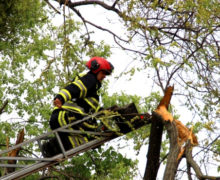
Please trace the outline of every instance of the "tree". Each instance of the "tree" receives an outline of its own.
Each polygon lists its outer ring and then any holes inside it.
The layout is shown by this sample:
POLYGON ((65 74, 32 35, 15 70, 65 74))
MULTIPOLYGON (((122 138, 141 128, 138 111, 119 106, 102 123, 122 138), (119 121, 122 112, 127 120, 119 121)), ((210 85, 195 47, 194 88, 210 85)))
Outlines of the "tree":
MULTIPOLYGON (((84 36, 84 32, 81 28, 81 24, 73 19, 67 18, 58 26, 53 25, 50 18, 54 16, 54 12, 48 9, 44 1, 35 1, 30 0, 26 1, 9 1, 0 3, 1 12, 0 53, 1 58, 0 63, 0 100, 0 113, 1 117, 0 124, 1 134, 0 132, 1 150, 15 144, 14 140, 19 128, 25 128, 25 140, 47 131, 48 129, 50 115, 53 108, 51 103, 58 90, 73 79, 76 75, 85 69, 84 63, 90 56, 97 56, 110 57, 110 47, 102 42, 98 44, 88 39, 84 36), (10 142, 6 142, 10 137, 10 142)), ((85 170, 84 178, 88 180, 87 175, 93 171, 94 180, 99 175, 112 177, 117 176, 124 176, 123 179, 127 179, 127 176, 131 177, 136 175, 136 171, 131 170, 136 168, 136 162, 124 157, 120 154, 110 148, 104 156, 102 150, 89 152, 82 157, 77 157, 71 162, 64 163, 65 170, 61 165, 58 169, 55 168, 50 176, 56 176, 62 174, 66 178, 68 177, 68 172, 77 167, 70 163, 82 164, 84 163, 91 164, 92 160, 97 158, 98 162, 102 157, 107 157, 103 162, 108 170, 108 172, 103 170, 103 167, 97 167, 93 166, 85 170), (110 154, 117 158, 110 164, 110 154), (119 165, 121 170, 117 172, 119 165), (86 159, 89 155, 92 157, 86 159)), ((41 155, 34 145, 17 150, 14 154, 19 152, 19 156, 26 156, 26 154, 30 154, 34 157, 41 155)), ((26 178, 31 179, 41 178, 42 174, 38 173, 26 178)), ((0 174, 4 175, 5 170, 1 168, 0 174)), ((74 176, 74 174, 70 174, 69 177, 74 176)))
POLYGON ((125 1, 104 1, 93 0, 91 1, 81 1, 77 2, 65 1, 61 1, 61 5, 67 6, 80 17, 86 27, 89 25, 111 34, 116 42, 122 49, 137 53, 144 65, 142 71, 146 68, 154 71, 152 78, 157 85, 164 92, 170 83, 175 84, 175 97, 180 99, 183 105, 189 109, 195 116, 195 120, 187 123, 194 126, 194 132, 199 134, 203 132, 210 134, 212 138, 206 137, 200 141, 202 147, 201 151, 205 152, 205 148, 211 147, 208 152, 211 153, 213 158, 219 157, 219 141, 219 137, 216 133, 219 122, 214 120, 218 118, 217 112, 219 99, 219 57, 220 53, 219 44, 219 39, 218 35, 220 30, 219 19, 220 14, 218 1, 213 0, 211 1, 206 0, 198 1, 171 1, 167 0, 161 1, 143 1, 139 0, 125 1), (77 7, 88 5, 94 5, 94 4, 103 8, 104 10, 113 12, 121 19, 127 32, 125 37, 121 37, 109 29, 100 26, 94 22, 89 22, 77 7), (128 45, 132 42, 138 45, 132 48, 128 45))
MULTIPOLYGON (((64 25, 59 28, 52 26, 47 20, 53 17, 56 7, 52 6, 54 0, 46 1, 26 1, 24 5, 21 1, 1 3, 2 13, 0 25, 6 30, 1 32, 1 68, 0 94, 1 102, 0 107, 1 112, 17 112, 19 116, 27 118, 27 136, 37 135, 45 131, 51 108, 50 102, 57 88, 62 86, 73 78, 74 74, 71 73, 71 69, 83 69, 82 61, 86 56, 99 55, 106 57, 110 56, 110 48, 103 43, 98 46, 92 39, 92 34, 89 29, 89 25, 111 34, 118 46, 125 50, 135 53, 134 57, 144 64, 140 70, 132 66, 131 73, 137 70, 153 72, 152 78, 156 86, 152 87, 151 96, 142 99, 134 97, 136 101, 141 100, 145 101, 145 106, 138 107, 145 112, 155 110, 161 97, 157 91, 159 87, 163 93, 170 84, 175 84, 175 99, 179 98, 183 103, 195 116, 195 120, 186 122, 194 126, 193 131, 199 135, 204 132, 210 134, 199 140, 201 151, 219 162, 219 135, 215 133, 220 122, 213 120, 219 118, 217 111, 219 99, 219 25, 219 2, 214 0, 188 1, 172 1, 168 0, 160 1, 139 0, 123 1, 107 1, 103 2, 97 0, 72 2, 67 0, 57 0, 57 6, 63 8, 64 25), (93 5, 100 6, 105 10, 117 14, 125 28, 125 36, 118 35, 111 30, 89 21, 83 16, 78 8, 86 5, 93 5), (64 14, 69 7, 82 21, 85 28, 83 30, 74 20, 75 16, 64 14), (45 2, 52 8, 52 12, 48 8, 49 18, 44 10, 45 2), (43 128, 38 129, 35 125, 41 123, 43 128), (82 36, 74 33, 79 31, 82 36), (37 67, 38 73, 33 73, 37 67), (28 14, 16 13, 21 11, 28 14), (7 21, 8 17, 14 17, 7 21), (6 23, 11 23, 9 27, 6 23), (131 47, 132 42, 135 46, 131 47)), ((17 128, 23 126, 25 122, 10 123, 1 120, 1 142, 5 142, 6 136, 14 137, 17 128)), ((137 148, 146 143, 149 135, 153 132, 152 128, 158 126, 157 121, 155 126, 147 127, 136 132, 133 138, 137 148)), ((158 148, 159 160, 166 159, 168 141, 158 141, 162 149, 158 148)), ((107 105, 115 103, 123 103, 127 102, 124 94, 115 94, 117 101, 113 102, 114 98, 106 98, 103 102, 107 105)), ((189 165, 188 171, 189 179, 191 179, 191 170, 189 165)), ((207 159, 203 159, 204 164, 207 165, 207 159)), ((158 167, 154 167, 156 176, 158 167)), ((181 176, 181 172, 175 176, 181 176)), ((175 112, 174 107, 170 108, 175 112)), ((103 97, 107 94, 103 93, 103 97)))

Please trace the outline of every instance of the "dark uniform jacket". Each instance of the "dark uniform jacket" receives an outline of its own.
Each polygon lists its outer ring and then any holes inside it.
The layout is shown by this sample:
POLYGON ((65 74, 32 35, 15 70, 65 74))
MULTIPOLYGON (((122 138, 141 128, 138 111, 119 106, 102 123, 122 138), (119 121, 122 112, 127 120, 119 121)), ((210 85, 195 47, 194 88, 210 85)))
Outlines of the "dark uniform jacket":
POLYGON ((101 84, 97 79, 95 74, 89 71, 87 74, 79 76, 76 77, 73 82, 72 82, 59 92, 55 98, 59 98, 62 102, 63 104, 62 108, 69 111, 78 113, 82 115, 86 115, 88 113, 93 113, 98 111, 100 107, 99 104, 99 97, 97 93, 99 89, 101 86, 101 84))

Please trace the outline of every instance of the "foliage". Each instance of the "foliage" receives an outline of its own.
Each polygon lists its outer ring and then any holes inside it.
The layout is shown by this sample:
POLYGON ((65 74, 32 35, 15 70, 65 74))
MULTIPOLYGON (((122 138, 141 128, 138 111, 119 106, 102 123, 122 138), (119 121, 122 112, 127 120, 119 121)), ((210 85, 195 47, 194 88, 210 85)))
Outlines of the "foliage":
MULTIPOLYGON (((2 58, 1 63, 1 96, 2 104, 7 98, 9 101, 6 112, 11 113, 17 112, 18 116, 25 119, 19 122, 21 126, 26 125, 27 133, 31 135, 29 130, 37 123, 41 123, 43 129, 48 126, 48 122, 52 108, 52 100, 58 89, 66 85, 70 81, 79 73, 85 69, 84 63, 83 59, 87 56, 99 55, 108 56, 109 54, 109 47, 103 43, 99 45, 95 45, 88 47, 84 47, 83 41, 80 41, 80 37, 75 32, 80 31, 78 23, 70 20, 66 21, 65 25, 57 28, 52 26, 51 24, 46 24, 42 30, 31 34, 27 42, 21 42, 18 48, 13 52, 14 56, 10 53, 2 58), (66 34, 63 33, 64 27, 70 27, 66 34), (93 52, 92 49, 96 49, 93 52)), ((37 131, 34 135, 41 133, 41 131, 37 131)))
POLYGON ((129 33, 129 40, 139 47, 134 50, 128 47, 120 40, 120 46, 139 55, 143 65, 142 72, 154 71, 150 77, 156 86, 154 89, 160 87, 163 92, 168 85, 174 84, 175 90, 175 99, 178 99, 181 103, 180 105, 188 108, 194 118, 193 120, 185 120, 190 123, 199 135, 199 140, 207 142, 205 146, 210 143, 214 149, 213 143, 220 126, 219 122, 218 105, 219 104, 220 74, 219 62, 220 56, 219 42, 220 23, 219 19, 220 11, 220 6, 219 2, 215 0, 189 1, 172 1, 168 0, 162 1, 145 1, 134 0, 130 1, 120 1, 116 7, 121 10, 118 14, 123 21, 124 25, 129 33), (205 131, 209 136, 204 136, 205 131))
MULTIPOLYGON (((104 2, 96 1, 102 7, 117 13, 126 30, 126 41, 108 30, 114 37, 115 41, 121 48, 135 53, 134 61, 139 59, 143 66, 133 67, 128 72, 133 76, 136 71, 148 73, 148 78, 154 81, 151 94, 143 99, 135 95, 129 95, 122 93, 115 93, 110 98, 107 92, 107 82, 104 86, 104 90, 100 92, 103 102, 103 107, 108 107, 116 104, 122 106, 133 101, 137 105, 140 112, 151 112, 156 106, 160 98, 158 86, 162 92, 170 83, 175 85, 174 97, 180 101, 182 106, 187 107, 195 118, 191 120, 186 120, 188 125, 193 125, 193 132, 203 135, 203 140, 199 139, 204 149, 211 147, 214 159, 219 162, 219 141, 214 139, 219 129, 219 78, 220 71, 219 57, 220 53, 219 46, 219 23, 220 5, 218 0, 198 0, 194 1, 186 0, 173 1, 169 0, 147 0, 143 1, 135 0, 115 1, 114 5, 110 6, 104 2), (136 46, 130 49, 132 43, 136 46)), ((1 115, 0 128, 1 126, 0 141, 5 142, 6 136, 15 137, 16 129, 26 126, 26 137, 38 135, 45 131, 48 126, 48 121, 52 108, 51 101, 58 90, 71 80, 78 73, 84 70, 84 62, 88 57, 96 55, 107 57, 111 56, 110 47, 104 41, 97 45, 89 36, 91 32, 88 29, 87 24, 95 26, 79 16, 83 22, 85 30, 81 28, 81 23, 74 21, 75 16, 69 14, 61 26, 55 27, 51 24, 50 19, 57 16, 46 7, 44 1, 35 1, 31 0, 23 1, 19 0, 15 1, 10 0, 6 2, 0 2, 0 74, 0 107, 9 99, 5 114, 1 115), (12 115, 20 119, 11 118, 12 115)), ((137 150, 144 144, 148 143, 146 139, 149 135, 149 127, 145 127, 127 137, 133 137, 137 150)), ((167 150, 167 141, 165 140, 162 146, 163 150, 161 158, 165 157, 167 150)), ((79 11, 75 7, 80 5, 72 1, 71 9, 79 15, 79 11)), ((108 175, 118 177, 115 165, 108 175)), ((87 153, 77 159, 82 162, 87 158, 87 153)), ((89 168, 85 176, 90 175, 97 179, 97 173, 89 174, 89 168)), ((127 166, 123 166, 120 172, 127 171, 127 166)), ((120 154, 112 154, 120 160, 120 154)), ((100 25, 94 27, 104 30, 100 25)), ((104 169, 98 169, 102 175, 104 169)), ((111 154, 114 150, 106 151, 111 154)), ((106 1, 109 5, 113 1, 106 1)), ((202 163, 209 162, 202 159, 202 163)), ((129 175, 134 178, 134 173, 129 175)), ((89 1, 81 1, 89 4, 89 1)), ((120 165, 121 161, 116 163, 120 165)), ((104 156, 103 152, 99 152, 104 156)))
MULTIPOLYGON (((77 180, 85 179, 86 180, 90 179, 91 180, 99 180, 103 179, 107 180, 114 179, 119 179, 126 180, 133 179, 137 174, 137 162, 125 157, 121 154, 116 151, 113 147, 109 147, 108 149, 104 149, 100 147, 97 149, 91 150, 83 154, 78 155, 73 158, 67 162, 65 162, 51 169, 53 171, 46 171, 44 177, 55 177, 59 176, 62 179, 68 179, 73 178, 77 180), (53 170, 56 169, 56 171, 53 170)), ((38 173, 32 175, 25 178, 25 180, 32 179, 40 178, 42 176, 38 173)))
POLYGON ((43 8, 45 4, 38 0, 30 0, 24 1, 20 0, 14 1, 15 0, 11 0, 7 1, 1 1, 0 4, 0 43, 0 49, 1 53, 5 53, 5 55, 12 55, 11 53, 18 47, 21 42, 25 41, 30 37, 32 33, 36 33, 37 29, 42 27, 43 24, 47 21, 47 17, 44 9, 43 8))
POLYGON ((79 169, 77 168, 76 176, 81 177, 86 174, 88 179, 131 179, 135 177, 136 173, 136 168, 137 162, 134 162, 130 159, 123 157, 122 154, 118 153, 111 147, 106 150, 105 150, 101 148, 85 153, 85 156, 76 156, 78 157, 72 159, 72 162, 73 166, 69 168, 69 172, 70 172, 77 167, 81 166, 79 169))

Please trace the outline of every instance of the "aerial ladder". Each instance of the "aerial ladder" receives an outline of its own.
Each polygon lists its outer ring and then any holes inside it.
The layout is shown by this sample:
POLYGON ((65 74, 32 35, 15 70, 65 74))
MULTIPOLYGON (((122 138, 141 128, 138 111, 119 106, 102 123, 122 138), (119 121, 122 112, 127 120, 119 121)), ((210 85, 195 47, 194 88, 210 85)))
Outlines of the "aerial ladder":
POLYGON ((0 180, 5 180, 20 179, 43 169, 49 167, 66 160, 80 153, 85 152, 93 148, 95 148, 107 142, 120 136, 130 132, 143 126, 150 123, 151 117, 149 114, 139 114, 136 108, 133 103, 125 107, 118 110, 117 113, 111 121, 111 126, 109 123, 108 125, 103 122, 101 123, 109 128, 105 131, 84 131, 69 129, 73 126, 85 122, 90 118, 95 118, 99 119, 100 115, 104 112, 100 112, 84 117, 83 119, 79 120, 67 125, 41 135, 32 139, 31 139, 2 151, 0 151, 0 168, 15 168, 15 171, 12 172, 0 177, 0 180), (79 134, 84 135, 89 134, 97 137, 92 140, 75 148, 66 151, 59 135, 59 132, 63 132, 68 133, 71 135, 77 135, 79 134), (62 152, 52 157, 45 158, 43 155, 43 142, 51 138, 51 137, 55 137, 62 152), (38 149, 39 149, 39 156, 35 157, 23 157, 19 156, 15 157, 9 157, 8 153, 15 149, 20 148, 24 149, 25 147, 31 145, 38 149), (14 160, 18 163, 12 164, 4 163, 9 161, 14 160), (110 127, 117 125, 118 131, 110 127))

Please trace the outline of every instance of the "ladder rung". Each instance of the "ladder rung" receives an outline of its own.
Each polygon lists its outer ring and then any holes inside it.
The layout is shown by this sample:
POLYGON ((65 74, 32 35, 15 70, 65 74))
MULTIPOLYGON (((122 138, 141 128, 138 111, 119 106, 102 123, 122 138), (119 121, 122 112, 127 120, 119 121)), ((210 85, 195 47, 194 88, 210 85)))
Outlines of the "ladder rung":
POLYGON ((23 168, 27 166, 27 165, 13 164, 0 164, 0 167, 10 167, 23 168))

